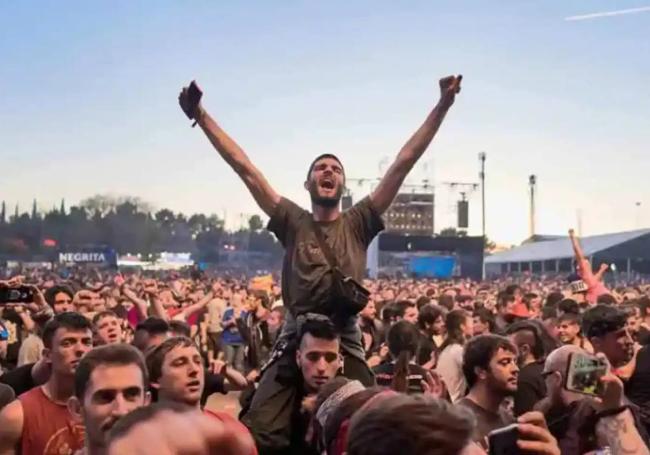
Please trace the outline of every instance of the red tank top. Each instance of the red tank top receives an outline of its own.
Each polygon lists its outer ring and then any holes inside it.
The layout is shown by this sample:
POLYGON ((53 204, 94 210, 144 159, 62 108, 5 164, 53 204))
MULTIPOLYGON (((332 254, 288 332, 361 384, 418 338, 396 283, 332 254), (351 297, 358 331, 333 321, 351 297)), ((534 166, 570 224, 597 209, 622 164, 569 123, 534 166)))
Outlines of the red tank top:
POLYGON ((21 442, 21 451, 23 455, 71 455, 83 448, 85 432, 82 424, 76 422, 65 405, 57 404, 47 397, 41 387, 36 387, 18 397, 23 407, 24 421, 21 442))

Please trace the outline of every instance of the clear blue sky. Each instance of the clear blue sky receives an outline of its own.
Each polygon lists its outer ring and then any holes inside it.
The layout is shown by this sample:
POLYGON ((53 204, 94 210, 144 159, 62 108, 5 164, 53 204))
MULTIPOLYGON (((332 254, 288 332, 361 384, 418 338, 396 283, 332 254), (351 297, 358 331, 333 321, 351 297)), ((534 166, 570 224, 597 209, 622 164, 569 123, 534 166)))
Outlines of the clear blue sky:
MULTIPOLYGON (((227 214, 229 225, 239 225, 241 215, 259 212, 242 183, 211 148, 198 129, 192 130, 176 103, 181 86, 195 77, 205 91, 204 104, 249 154, 279 192, 306 207, 309 198, 301 186, 308 164, 318 153, 333 152, 341 156, 349 177, 376 177, 386 158, 391 159, 437 101, 437 78, 448 74, 463 73, 464 89, 412 179, 434 178, 437 185, 436 227, 454 224, 454 195, 441 182, 478 180, 478 151, 487 151, 488 236, 502 243, 516 243, 528 235, 527 177, 532 173, 539 175, 538 232, 562 233, 576 224, 576 210, 582 210, 584 235, 650 226, 650 12, 567 22, 567 16, 650 5, 650 1, 574 0, 425 1, 415 2, 373 1, 180 2, 74 1, 2 2, 0 15, 0 198, 27 211, 35 197, 44 211, 64 198, 69 206, 97 192, 139 196, 159 207, 168 207, 176 211, 227 214), (636 200, 644 203, 637 217, 636 200)), ((471 195, 471 233, 480 233, 480 194, 471 195)), ((367 188, 351 186, 359 198, 367 188)))

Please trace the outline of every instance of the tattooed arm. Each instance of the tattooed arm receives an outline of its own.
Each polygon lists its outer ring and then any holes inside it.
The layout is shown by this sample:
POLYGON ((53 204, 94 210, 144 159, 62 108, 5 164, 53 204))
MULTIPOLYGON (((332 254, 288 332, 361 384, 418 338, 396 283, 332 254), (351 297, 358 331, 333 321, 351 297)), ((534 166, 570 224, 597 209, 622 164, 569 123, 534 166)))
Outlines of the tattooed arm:
POLYGON ((650 451, 642 439, 636 427, 634 418, 630 410, 626 409, 621 413, 611 416, 601 418, 596 425, 596 431, 598 438, 602 445, 610 447, 611 455, 650 455, 650 451))
MULTIPOLYGON (((601 446, 609 446, 612 455, 650 455, 648 448, 638 432, 633 414, 628 408, 618 412, 624 403, 623 382, 610 370, 600 379, 603 386, 603 391, 600 397, 594 400, 594 407, 601 416, 596 425, 596 434, 601 446), (615 413, 610 415, 607 413, 615 413)), ((608 364, 608 359, 600 352, 598 357, 608 364)))

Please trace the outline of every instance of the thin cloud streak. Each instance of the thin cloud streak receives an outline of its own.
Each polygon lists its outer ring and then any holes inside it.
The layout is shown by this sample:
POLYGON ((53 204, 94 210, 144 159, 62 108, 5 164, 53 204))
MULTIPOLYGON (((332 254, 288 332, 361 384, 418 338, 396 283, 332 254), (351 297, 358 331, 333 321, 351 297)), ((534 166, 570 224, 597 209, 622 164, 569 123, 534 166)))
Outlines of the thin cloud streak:
POLYGON ((579 15, 567 17, 563 20, 568 21, 576 21, 593 19, 616 16, 634 14, 650 11, 650 6, 641 7, 626 9, 604 12, 593 13, 584 15, 579 15))

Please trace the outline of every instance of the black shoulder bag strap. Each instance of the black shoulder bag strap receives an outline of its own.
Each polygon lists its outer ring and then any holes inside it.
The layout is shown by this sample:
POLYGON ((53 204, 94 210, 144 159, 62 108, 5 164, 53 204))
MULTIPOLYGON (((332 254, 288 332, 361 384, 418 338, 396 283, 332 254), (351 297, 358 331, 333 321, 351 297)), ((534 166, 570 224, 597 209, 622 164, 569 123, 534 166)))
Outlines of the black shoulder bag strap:
POLYGON ((338 271, 338 261, 337 261, 333 251, 327 243, 323 232, 316 222, 312 217, 312 225, 319 247, 323 253, 326 260, 330 268, 338 271))

